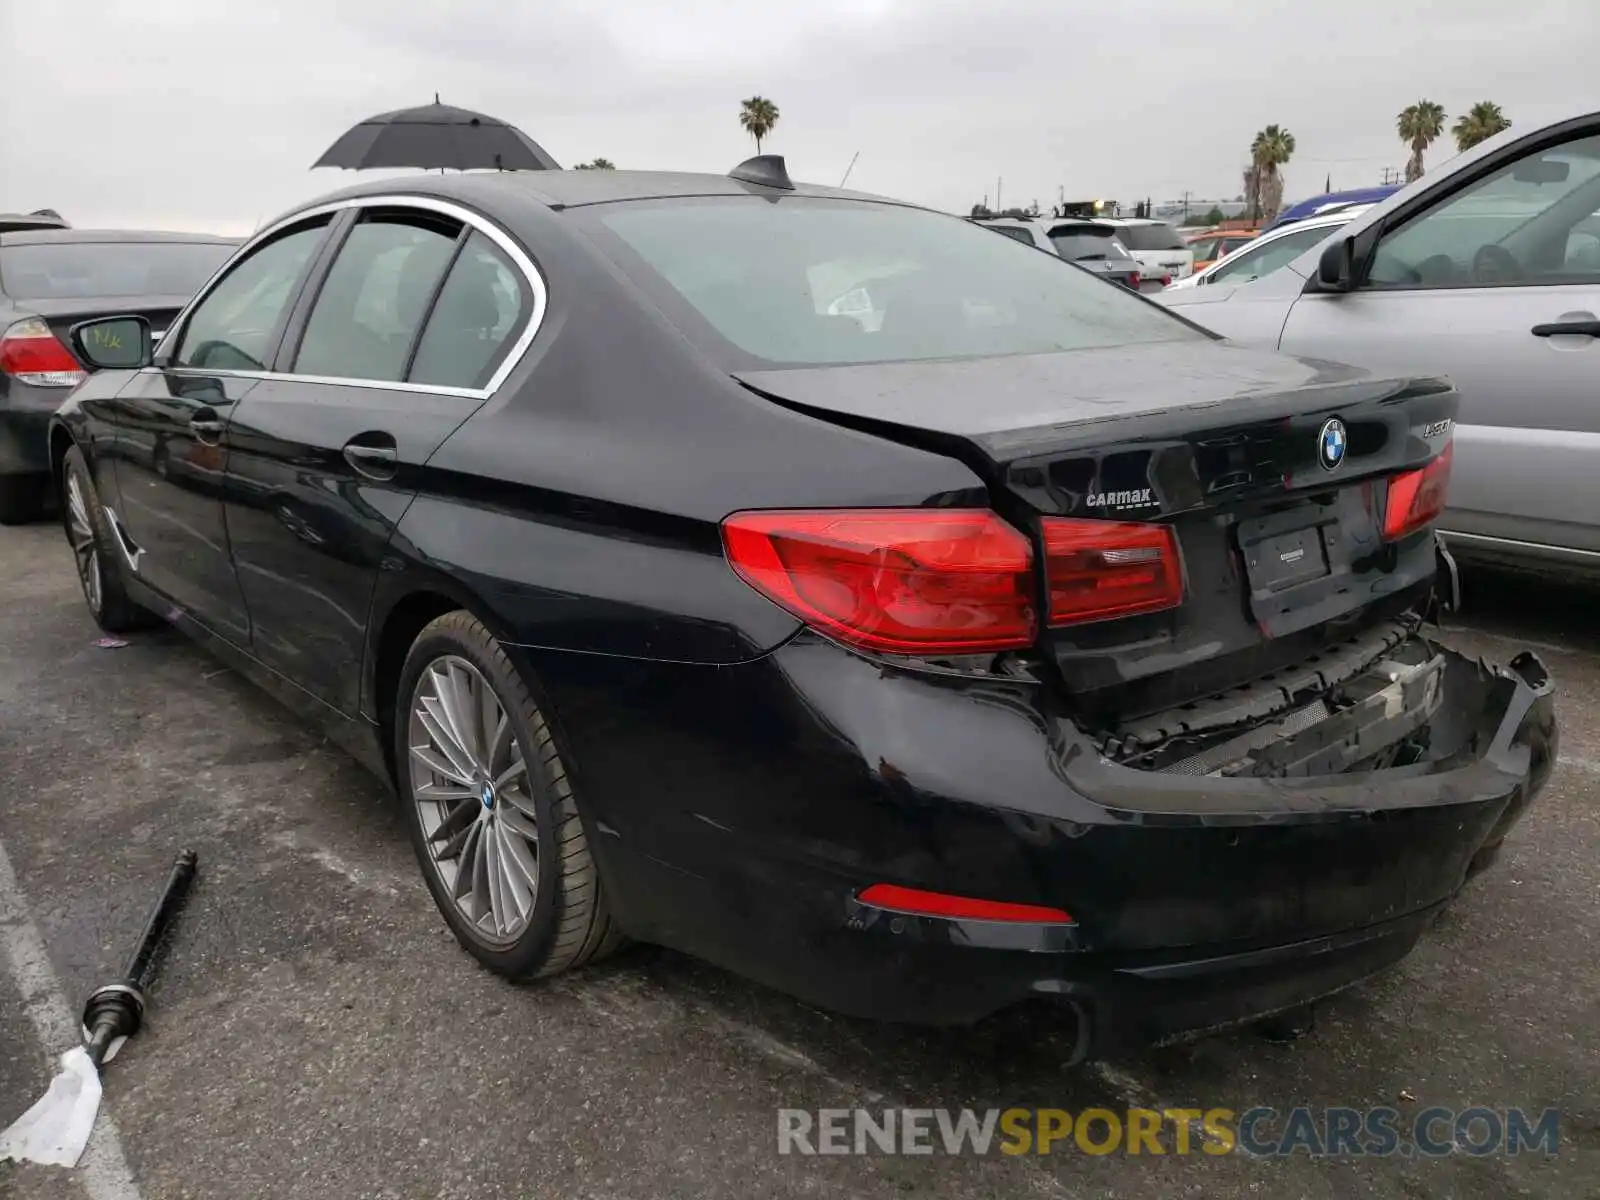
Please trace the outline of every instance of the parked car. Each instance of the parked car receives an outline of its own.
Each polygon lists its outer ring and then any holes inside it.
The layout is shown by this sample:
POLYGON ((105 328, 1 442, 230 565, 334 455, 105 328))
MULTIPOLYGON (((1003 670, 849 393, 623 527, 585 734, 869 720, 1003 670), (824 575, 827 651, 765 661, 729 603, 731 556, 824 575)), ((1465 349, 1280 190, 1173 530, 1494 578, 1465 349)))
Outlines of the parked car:
POLYGON ((1175 281, 1161 294, 1224 283, 1231 285, 1248 282, 1283 268, 1307 249, 1323 242, 1350 221, 1356 213, 1341 211, 1334 214, 1308 219, 1261 234, 1225 260, 1215 262, 1205 269, 1184 279, 1175 281))
POLYGON ((958 1023, 1029 998, 1054 997, 1081 1020, 1080 1051, 1238 1021, 1334 991, 1397 960, 1502 839, 1549 777, 1555 736, 1550 680, 1532 654, 1492 668, 1428 636, 1455 394, 1446 384, 1237 347, 1054 258, 945 213, 790 181, 780 158, 765 155, 720 176, 593 171, 444 175, 365 183, 290 212, 251 239, 150 348, 142 315, 85 322, 72 339, 96 367, 52 424, 52 458, 68 496, 64 522, 90 612, 116 632, 162 613, 329 729, 395 787, 427 887, 465 950, 512 979, 547 975, 597 959, 627 936, 674 946, 841 1012, 958 1023), (127 447, 155 431, 177 454, 215 450, 220 472, 160 474, 127 447))
POLYGON ((4 233, 48 229, 64 229, 70 227, 68 222, 53 209, 42 209, 27 213, 0 213, 0 233, 4 233))
POLYGON ((1193 275, 1184 278, 1193 278, 1217 261, 1249 244, 1258 234, 1259 230, 1253 228, 1209 229, 1185 235, 1187 244, 1193 255, 1193 275))
POLYGON ((235 240, 201 235, 87 231, 62 228, 58 218, 37 218, 48 223, 28 230, 0 233, 0 524, 14 524, 37 519, 47 499, 50 479, 46 432, 49 418, 71 388, 84 377, 84 366, 68 348, 66 333, 73 324, 98 315, 138 312, 161 328, 239 243, 235 240))
MULTIPOLYGON (((1144 282, 1140 265, 1117 240, 1113 228, 1101 222, 1077 219, 1053 219, 985 218, 976 223, 1013 239, 1057 255, 1110 282, 1117 283, 1136 291, 1142 290, 1144 282)), ((1152 288, 1164 286, 1160 277, 1151 279, 1152 288)))
POLYGON ((1141 270, 1151 276, 1170 275, 1175 279, 1186 277, 1194 271, 1194 255, 1175 226, 1165 221, 1147 218, 1105 218, 1104 222, 1115 230, 1118 239, 1141 265, 1141 270))
POLYGON ((1469 151, 1350 221, 1336 241, 1306 250, 1281 271, 1235 288, 1208 287, 1162 295, 1163 302, 1233 340, 1365 365, 1379 372, 1422 372, 1450 376, 1463 394, 1450 506, 1441 523, 1450 547, 1464 558, 1600 578, 1600 416, 1595 397, 1600 371, 1600 116, 1599 112, 1539 128, 1510 130, 1469 151))
POLYGON ((1395 184, 1325 193, 1287 206, 1266 228, 1272 230, 1312 217, 1329 215, 1343 210, 1357 208, 1363 209, 1386 199, 1400 189, 1400 185, 1395 184))

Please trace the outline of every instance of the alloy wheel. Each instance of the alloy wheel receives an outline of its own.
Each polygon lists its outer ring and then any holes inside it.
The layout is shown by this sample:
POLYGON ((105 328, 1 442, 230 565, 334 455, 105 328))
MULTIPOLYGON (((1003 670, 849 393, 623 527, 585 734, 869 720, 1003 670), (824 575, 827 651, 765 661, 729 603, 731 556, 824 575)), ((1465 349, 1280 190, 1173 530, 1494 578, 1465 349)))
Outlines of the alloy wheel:
POLYGON ((78 472, 69 472, 67 482, 68 534, 84 596, 92 612, 98 615, 101 611, 103 600, 103 587, 98 549, 84 486, 78 472))
POLYGON ((419 676, 410 705, 408 738, 411 790, 432 866, 461 915, 485 942, 496 945, 512 944, 526 929, 533 912, 539 879, 539 832, 527 765, 507 712, 484 673, 463 657, 448 654, 432 661, 419 676))

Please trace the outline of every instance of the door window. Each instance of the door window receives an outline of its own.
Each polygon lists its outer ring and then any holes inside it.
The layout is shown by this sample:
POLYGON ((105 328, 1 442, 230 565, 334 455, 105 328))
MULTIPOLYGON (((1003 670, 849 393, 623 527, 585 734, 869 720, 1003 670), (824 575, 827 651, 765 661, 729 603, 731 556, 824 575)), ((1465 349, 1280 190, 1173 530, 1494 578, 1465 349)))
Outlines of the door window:
POLYGON ((278 236, 251 251, 248 256, 233 266, 196 307, 187 322, 172 362, 174 366, 222 370, 263 370, 276 329, 296 293, 302 275, 323 238, 328 222, 325 218, 278 236))
POLYGON ((430 313, 407 380, 413 383, 472 388, 484 386, 527 321, 532 311, 528 286, 503 251, 481 232, 473 231, 457 257, 430 313))
POLYGON ((1594 242, 1581 235, 1597 228, 1595 214, 1600 208, 1600 134, 1528 154, 1475 181, 1379 240, 1366 283, 1375 288, 1424 288, 1546 285, 1600 280, 1600 259, 1594 255, 1594 242))
POLYGON ((371 210, 352 227, 322 285, 310 315, 293 368, 295 374, 374 381, 400 381, 405 375, 407 361, 437 287, 452 257, 462 226, 455 220, 420 210, 371 210))
POLYGON ((1298 229, 1292 232, 1238 251, 1221 260, 1222 264, 1208 276, 1207 283, 1241 283, 1261 277, 1284 267, 1306 250, 1331 236, 1337 227, 1318 226, 1298 229))

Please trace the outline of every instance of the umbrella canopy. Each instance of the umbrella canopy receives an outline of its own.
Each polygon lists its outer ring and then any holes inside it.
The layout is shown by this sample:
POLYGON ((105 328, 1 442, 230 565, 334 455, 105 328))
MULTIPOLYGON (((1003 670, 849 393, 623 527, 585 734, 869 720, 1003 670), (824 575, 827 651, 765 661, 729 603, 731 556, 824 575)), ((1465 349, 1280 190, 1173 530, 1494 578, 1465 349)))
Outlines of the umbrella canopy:
POLYGON ((312 166, 360 169, 409 167, 449 169, 560 170, 555 160, 534 141, 517 128, 491 116, 439 103, 436 95, 434 104, 372 116, 347 131, 312 166))

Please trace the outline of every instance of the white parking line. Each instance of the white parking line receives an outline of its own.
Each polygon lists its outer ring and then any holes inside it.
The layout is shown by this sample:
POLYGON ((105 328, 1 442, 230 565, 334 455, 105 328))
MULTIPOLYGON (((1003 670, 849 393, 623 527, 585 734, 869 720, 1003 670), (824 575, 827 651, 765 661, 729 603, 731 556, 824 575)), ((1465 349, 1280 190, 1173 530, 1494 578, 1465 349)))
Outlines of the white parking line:
MULTIPOLYGON (((4 943, 5 956, 26 1012, 44 1051, 52 1056, 68 1050, 81 1041, 80 1024, 72 1012, 49 961, 42 938, 31 917, 3 843, 0 843, 0 940, 4 943)), ((102 1100, 102 1109, 82 1159, 77 1167, 78 1177, 92 1200, 140 1200, 140 1193, 124 1157, 118 1132, 102 1100)))

